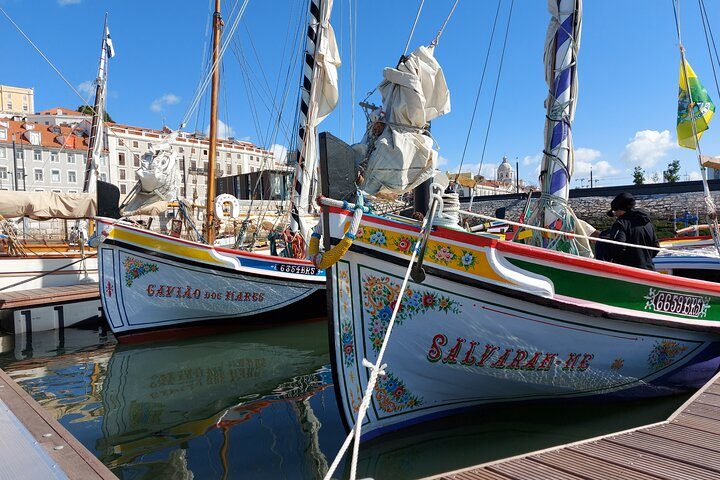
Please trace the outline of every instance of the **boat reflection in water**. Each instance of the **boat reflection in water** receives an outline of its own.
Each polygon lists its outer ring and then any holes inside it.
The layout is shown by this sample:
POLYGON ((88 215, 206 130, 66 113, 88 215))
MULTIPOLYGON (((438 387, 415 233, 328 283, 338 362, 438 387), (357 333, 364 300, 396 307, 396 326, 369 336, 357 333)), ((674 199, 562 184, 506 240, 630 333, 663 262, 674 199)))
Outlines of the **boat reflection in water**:
POLYGON ((119 344, 83 351, 66 352, 62 357, 38 358, 54 353, 33 351, 31 358, 16 349, 13 355, 17 361, 4 368, 120 477, 149 478, 172 476, 176 478, 231 478, 242 473, 254 478, 315 477, 328 467, 319 445, 318 433, 321 425, 313 405, 318 402, 323 416, 326 403, 330 415, 337 419, 328 366, 327 324, 323 321, 270 329, 238 332, 157 344, 129 345, 119 344), (268 448, 278 461, 267 462, 268 448))
MULTIPOLYGON (((90 450, 123 479, 276 478, 320 479, 346 436, 332 387, 326 322, 315 322, 270 329, 247 331, 144 345, 116 344, 112 336, 71 329, 16 338, 15 349, 0 355, 0 365, 90 450)), ((605 404, 574 402, 566 404, 541 403, 488 406, 481 411, 438 420, 367 442, 360 450, 358 475, 377 479, 418 478, 664 420, 686 397, 605 404)), ((348 477, 348 467, 341 466, 338 478, 348 477)))

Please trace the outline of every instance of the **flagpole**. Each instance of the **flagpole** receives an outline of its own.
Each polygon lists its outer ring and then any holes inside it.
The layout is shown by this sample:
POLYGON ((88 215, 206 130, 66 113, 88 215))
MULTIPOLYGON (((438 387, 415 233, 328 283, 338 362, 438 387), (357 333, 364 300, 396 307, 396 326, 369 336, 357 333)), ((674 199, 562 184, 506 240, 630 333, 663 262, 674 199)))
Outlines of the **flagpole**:
POLYGON ((680 54, 682 70, 688 97, 688 109, 695 147, 703 185, 708 220, 708 224, 711 226, 710 231, 718 254, 720 254, 720 228, 717 217, 716 206, 710 192, 709 186, 707 180, 707 173, 706 168, 702 163, 702 156, 700 144, 694 112, 694 103, 687 70, 685 52, 682 42, 680 22, 679 0, 674 0, 673 2, 680 54))

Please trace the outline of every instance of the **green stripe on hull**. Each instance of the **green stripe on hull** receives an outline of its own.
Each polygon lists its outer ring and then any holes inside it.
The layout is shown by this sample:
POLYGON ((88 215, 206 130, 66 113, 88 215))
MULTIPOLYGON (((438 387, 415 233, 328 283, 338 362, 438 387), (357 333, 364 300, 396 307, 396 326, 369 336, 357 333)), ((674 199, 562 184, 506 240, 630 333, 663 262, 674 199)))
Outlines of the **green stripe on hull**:
POLYGON ((518 267, 548 278, 553 282, 556 294, 643 312, 655 312, 687 319, 720 320, 720 297, 702 295, 671 288, 653 287, 647 285, 556 268, 512 258, 506 259, 518 267))

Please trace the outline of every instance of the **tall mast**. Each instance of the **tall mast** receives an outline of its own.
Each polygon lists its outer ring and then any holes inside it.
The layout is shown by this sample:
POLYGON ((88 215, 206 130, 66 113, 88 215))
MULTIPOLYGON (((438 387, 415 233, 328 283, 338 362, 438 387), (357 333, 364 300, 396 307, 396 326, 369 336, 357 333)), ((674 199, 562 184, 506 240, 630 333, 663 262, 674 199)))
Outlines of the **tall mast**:
POLYGON ((332 0, 309 0, 309 10, 306 43, 303 65, 303 74, 298 115, 298 140, 297 159, 290 225, 292 231, 303 230, 301 214, 308 212, 311 203, 310 192, 312 188, 313 176, 317 160, 315 136, 317 132, 315 127, 318 120, 317 103, 316 99, 318 84, 317 80, 318 73, 316 56, 321 47, 323 25, 329 22, 332 0))
POLYGON ((96 179, 96 157, 102 155, 103 142, 101 140, 104 117, 105 97, 105 91, 107 79, 107 62, 108 58, 114 56, 112 45, 108 43, 109 39, 109 30, 107 24, 107 14, 106 12, 101 45, 101 54, 96 82, 96 87, 95 98, 92 112, 91 127, 85 171, 83 187, 83 192, 87 193, 96 179))
POLYGON ((214 226, 215 220, 214 209, 215 187, 215 172, 217 141, 217 125, 218 105, 219 79, 220 72, 219 65, 220 40, 222 23, 220 11, 220 0, 215 0, 215 9, 213 23, 213 43, 211 96, 209 140, 209 163, 207 173, 207 187, 206 208, 204 236, 207 243, 212 244, 215 239, 215 230, 214 226))

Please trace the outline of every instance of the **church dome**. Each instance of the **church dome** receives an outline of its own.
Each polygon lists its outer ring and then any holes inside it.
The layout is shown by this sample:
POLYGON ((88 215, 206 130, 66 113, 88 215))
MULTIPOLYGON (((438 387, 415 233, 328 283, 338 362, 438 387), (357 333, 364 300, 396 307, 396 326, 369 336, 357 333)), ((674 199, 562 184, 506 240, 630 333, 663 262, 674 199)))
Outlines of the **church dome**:
POLYGON ((512 166, 508 161, 507 157, 503 157, 502 163, 498 167, 496 171, 496 180, 503 182, 512 181, 514 177, 514 170, 512 166))

